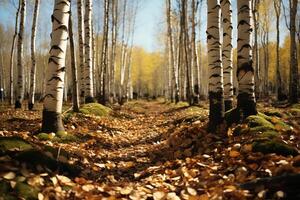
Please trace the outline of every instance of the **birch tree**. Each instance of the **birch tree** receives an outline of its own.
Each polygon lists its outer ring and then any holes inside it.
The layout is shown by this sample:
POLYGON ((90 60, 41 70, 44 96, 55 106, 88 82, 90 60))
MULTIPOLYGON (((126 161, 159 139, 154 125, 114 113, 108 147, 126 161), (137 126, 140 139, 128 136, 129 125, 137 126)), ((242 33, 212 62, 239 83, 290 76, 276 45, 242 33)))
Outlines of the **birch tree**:
POLYGON ((223 30, 223 34, 222 55, 223 72, 224 92, 224 97, 225 111, 229 111, 232 107, 233 97, 233 79, 232 74, 233 66, 232 62, 233 56, 232 33, 232 15, 231 0, 221 0, 222 20, 223 30))
POLYGON ((283 97, 282 86, 282 82, 280 66, 280 25, 281 7, 281 0, 274 0, 273 3, 276 16, 276 54, 276 92, 277 100, 283 100, 282 97, 283 97))
POLYGON ((169 52, 170 64, 172 67, 172 78, 174 83, 174 87, 175 103, 179 102, 179 94, 178 77, 178 72, 176 68, 175 59, 174 49, 173 36, 172 29, 171 10, 171 0, 166 0, 166 6, 167 12, 166 10, 167 16, 168 35, 169 52))
POLYGON ((84 18, 85 32, 85 40, 84 38, 85 46, 85 68, 84 72, 85 80, 85 94, 84 92, 85 98, 85 103, 89 103, 94 102, 93 82, 92 60, 92 0, 86 0, 85 3, 85 13, 84 18))
POLYGON ((210 131, 215 132, 219 128, 223 121, 224 115, 224 110, 223 87, 223 73, 221 53, 220 30, 221 11, 220 6, 220 0, 208 0, 207 3, 207 13, 208 11, 207 20, 207 44, 208 56, 209 78, 209 105, 210 103, 209 112, 209 127, 208 127, 210 131))
POLYGON ((19 4, 16 12, 15 21, 15 28, 12 43, 10 55, 10 94, 9 96, 10 100, 10 104, 13 105, 14 99, 14 86, 13 82, 14 68, 14 57, 15 43, 18 33, 18 20, 20 12, 21 5, 21 1, 19 0, 19 4))
POLYGON ((253 115, 257 114, 255 97, 254 90, 254 69, 252 65, 252 53, 251 38, 252 34, 251 13, 251 0, 237 0, 238 16, 238 28, 237 51, 238 56, 237 59, 237 71, 238 87, 237 108, 243 112, 243 117, 245 118, 249 116, 249 115, 253 115))
POLYGON ((79 61, 80 79, 80 99, 81 103, 83 103, 85 98, 85 65, 84 54, 85 56, 84 47, 84 39, 83 34, 84 36, 83 21, 83 5, 82 0, 77 0, 77 7, 78 25, 78 35, 79 53, 79 61))
POLYGON ((24 97, 24 80, 23 76, 24 70, 24 65, 23 54, 24 52, 23 47, 24 29, 26 10, 26 0, 19 0, 21 1, 20 14, 20 21, 18 37, 17 52, 17 60, 18 72, 17 91, 17 97, 15 103, 15 108, 21 108, 24 97))
POLYGON ((29 110, 32 110, 34 106, 35 101, 35 97, 36 79, 36 63, 35 48, 35 44, 36 34, 37 24, 39 9, 40 0, 35 0, 34 12, 33 17, 32 29, 31 42, 31 58, 32 64, 31 68, 30 81, 30 89, 28 105, 29 110))
POLYGON ((70 6, 70 0, 55 0, 53 14, 51 18, 52 20, 51 47, 46 76, 47 83, 46 86, 46 94, 44 98, 44 103, 42 125, 42 131, 47 133, 52 132, 64 131, 64 128, 61 115, 62 109, 64 83, 65 65, 66 51, 68 39, 68 29, 70 6))
POLYGON ((73 35, 73 31, 72 16, 71 7, 70 9, 69 24, 69 32, 70 44, 71 58, 71 62, 72 80, 72 101, 73 105, 72 107, 74 112, 79 112, 79 104, 78 85, 77 68, 76 61, 75 48, 73 35))
POLYGON ((297 53, 296 36, 296 22, 297 10, 298 0, 289 0, 290 20, 290 40, 291 38, 290 47, 290 74, 289 93, 289 102, 292 103, 297 103, 298 101, 298 81, 299 77, 297 57, 297 53))

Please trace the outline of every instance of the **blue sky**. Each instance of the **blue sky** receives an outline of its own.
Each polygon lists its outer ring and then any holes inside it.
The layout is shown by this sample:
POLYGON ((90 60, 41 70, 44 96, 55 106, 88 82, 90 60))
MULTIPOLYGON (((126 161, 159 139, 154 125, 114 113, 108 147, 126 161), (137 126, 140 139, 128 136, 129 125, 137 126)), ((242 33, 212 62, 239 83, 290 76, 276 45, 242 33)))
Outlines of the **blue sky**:
MULTIPOLYGON (((154 51, 162 48, 160 47, 164 44, 160 44, 158 38, 158 34, 164 31, 165 15, 165 0, 139 0, 141 4, 137 16, 134 43, 136 45, 141 46, 148 51, 154 51)), ((37 38, 49 38, 48 40, 43 42, 47 43, 49 39, 50 41, 49 35, 51 28, 50 18, 52 10, 52 0, 41 0, 41 8, 39 22, 39 28, 37 34, 37 38)), ((7 27, 13 27, 15 18, 15 9, 10 2, 13 1, 17 2, 17 0, 0 0, 0 23, 4 24, 7 27)), ((203 5, 200 16, 202 25, 200 38, 203 43, 206 39, 205 31, 206 27, 206 1, 203 1, 203 5)), ((236 0, 233 0, 233 14, 234 38, 236 38, 236 11, 235 7, 236 3, 236 0)), ((94 21, 101 30, 102 24, 102 12, 97 12, 99 13, 94 21), (98 22, 96 20, 97 18, 98 22)), ((102 7, 100 3, 101 0, 94 0, 94 10, 98 10, 102 11, 102 7)), ((32 16, 28 15, 27 18, 27 34, 30 34, 30 29, 32 20, 32 16)), ((282 39, 287 32, 284 22, 281 27, 282 33, 282 39)), ((275 30, 271 30, 271 39, 275 37, 275 30)), ((28 6, 29 13, 32 13, 32 6, 28 6)), ((76 7, 73 8, 73 13, 76 18, 76 7)), ((177 1, 171 1, 174 3, 177 1)), ((26 50, 26 43, 25 48, 26 50)))

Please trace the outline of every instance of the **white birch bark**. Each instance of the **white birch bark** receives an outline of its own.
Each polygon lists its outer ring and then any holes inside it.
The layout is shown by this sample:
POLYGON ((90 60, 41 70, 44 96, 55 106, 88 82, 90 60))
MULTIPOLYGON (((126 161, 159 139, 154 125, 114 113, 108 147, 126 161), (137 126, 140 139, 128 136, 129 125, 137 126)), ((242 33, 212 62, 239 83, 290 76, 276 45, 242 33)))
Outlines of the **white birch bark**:
POLYGON ((242 109, 244 117, 257 113, 256 108, 254 89, 254 69, 252 65, 252 40, 251 42, 252 35, 251 4, 251 0, 237 0, 238 16, 238 32, 237 49, 238 59, 237 57, 238 66, 237 70, 238 88, 238 101, 237 105, 239 109, 242 109))
POLYGON ((223 121, 224 113, 223 85, 223 73, 221 52, 220 33, 220 27, 221 13, 220 0, 208 0, 207 3, 208 12, 207 21, 207 38, 208 56, 209 78, 209 99, 210 103, 209 126, 209 131, 215 132, 223 121))
POLYGON ((13 82, 14 68, 14 57, 15 43, 18 32, 18 21, 20 10, 21 5, 21 1, 19 1, 19 5, 16 12, 15 21, 15 29, 12 43, 10 59, 10 104, 13 105, 14 99, 14 86, 13 82))
POLYGON ((50 56, 47 69, 46 76, 47 83, 46 84, 46 93, 44 99, 44 105, 42 127, 42 132, 52 132, 63 131, 64 129, 62 122, 61 115, 63 99, 64 82, 65 68, 65 64, 66 52, 68 40, 68 29, 70 6, 70 0, 55 0, 54 8, 52 17, 52 24, 51 43, 50 56))
POLYGON ((232 109, 233 95, 233 65, 232 61, 233 57, 232 34, 232 11, 231 0, 221 0, 222 21, 223 29, 223 36, 222 53, 223 75, 224 93, 224 97, 225 111, 232 109))
POLYGON ((84 18, 85 26, 85 40, 84 38, 85 44, 85 69, 84 73, 85 79, 85 102, 88 103, 94 102, 93 82, 92 61, 92 0, 86 0, 85 3, 85 14, 84 18))
POLYGON ((85 56, 84 47, 84 38, 83 17, 83 5, 82 0, 77 0, 77 7, 78 25, 78 35, 79 53, 79 59, 80 83, 80 102, 83 103, 84 103, 85 93, 85 63, 84 54, 85 56))
POLYGON ((36 79, 36 64, 35 47, 35 43, 37 24, 38 16, 39 12, 39 8, 40 0, 35 0, 34 13, 32 26, 31 45, 31 55, 32 63, 30 77, 30 86, 29 101, 28 106, 29 110, 32 110, 34 106, 35 100, 36 79))
POLYGON ((24 52, 23 47, 24 29, 26 13, 26 0, 21 0, 20 15, 20 21, 18 37, 17 52, 17 60, 18 72, 17 91, 17 96, 15 104, 15 108, 21 108, 22 106, 22 102, 24 98, 24 80, 23 76, 24 72, 24 66, 23 62, 24 62, 23 54, 24 52))

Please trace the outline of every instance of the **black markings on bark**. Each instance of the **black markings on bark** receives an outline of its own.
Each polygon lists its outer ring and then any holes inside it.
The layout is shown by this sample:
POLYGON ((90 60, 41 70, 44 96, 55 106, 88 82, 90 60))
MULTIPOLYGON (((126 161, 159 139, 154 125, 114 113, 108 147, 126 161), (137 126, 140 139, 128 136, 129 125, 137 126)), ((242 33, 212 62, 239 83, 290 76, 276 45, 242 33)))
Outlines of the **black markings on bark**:
POLYGON ((43 110, 43 116, 42 129, 41 131, 45 133, 52 133, 50 132, 57 133, 59 131, 64 131, 63 123, 62 122, 62 118, 60 113, 55 113, 57 112, 51 111, 43 110))
POLYGON ((220 92, 209 92, 209 103, 210 107, 209 120, 208 130, 211 132, 216 132, 220 126, 223 122, 224 118, 224 106, 223 91, 218 91, 220 92))

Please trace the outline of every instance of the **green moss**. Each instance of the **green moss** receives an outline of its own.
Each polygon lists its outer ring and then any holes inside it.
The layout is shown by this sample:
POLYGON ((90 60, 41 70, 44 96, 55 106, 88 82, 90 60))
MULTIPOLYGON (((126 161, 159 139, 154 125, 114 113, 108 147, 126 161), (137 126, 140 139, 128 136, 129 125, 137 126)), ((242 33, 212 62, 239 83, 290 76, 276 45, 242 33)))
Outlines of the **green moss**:
POLYGON ((268 131, 265 131, 259 135, 260 138, 264 138, 271 139, 277 138, 280 134, 278 132, 270 130, 266 130, 268 131))
POLYGON ((266 110, 268 111, 264 111, 264 114, 268 116, 284 117, 282 116, 284 115, 280 112, 276 110, 266 110))
POLYGON ((27 200, 33 200, 38 199, 38 190, 32 187, 27 184, 20 182, 18 182, 15 187, 15 190, 18 196, 27 200))
POLYGON ((39 140, 51 140, 51 135, 46 133, 38 133, 40 134, 36 135, 39 140))
POLYGON ((0 153, 4 154, 9 151, 21 151, 25 150, 32 149, 32 146, 27 142, 21 138, 17 137, 0 137, 0 153))
POLYGON ((256 140, 258 141, 254 141, 252 145, 254 153, 255 152, 260 152, 265 154, 270 153, 275 153, 279 155, 287 156, 290 155, 294 155, 292 156, 298 155, 298 151, 294 148, 280 141, 274 140, 256 140))
POLYGON ((100 104, 96 103, 88 103, 90 104, 85 104, 80 110, 81 113, 91 115, 102 116, 106 116, 110 113, 111 109, 100 104))
POLYGON ((188 107, 189 106, 188 102, 179 101, 178 103, 173 106, 177 108, 188 107))
POLYGON ((250 128, 262 126, 267 128, 270 129, 275 129, 274 125, 265 118, 259 115, 252 115, 248 117, 247 117, 245 121, 248 125, 250 128))

